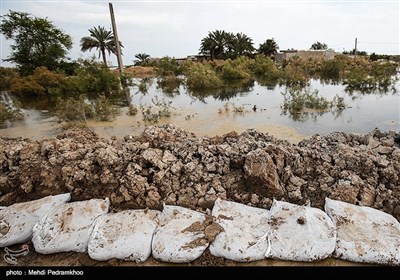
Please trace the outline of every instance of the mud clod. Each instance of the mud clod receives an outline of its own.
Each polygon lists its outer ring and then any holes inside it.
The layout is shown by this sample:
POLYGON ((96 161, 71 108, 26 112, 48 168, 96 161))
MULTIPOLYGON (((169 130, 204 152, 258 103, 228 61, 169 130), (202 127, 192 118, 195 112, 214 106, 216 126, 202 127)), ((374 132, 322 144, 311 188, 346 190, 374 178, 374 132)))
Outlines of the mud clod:
MULTIPOLYGON (((148 126, 141 135, 110 140, 98 137, 95 133, 85 130, 68 130, 55 138, 36 141, 19 138, 0 138, 0 205, 4 206, 36 199, 49 195, 71 192, 73 201, 110 197, 111 209, 132 209, 139 208, 162 209, 163 203, 182 206, 202 212, 210 211, 216 198, 226 199, 256 207, 269 208, 274 198, 298 204, 306 204, 323 209, 325 197, 342 200, 354 204, 370 206, 388 213, 400 220, 400 134, 393 131, 383 132, 376 129, 365 135, 356 135, 337 132, 324 136, 316 135, 295 145, 275 138, 270 135, 251 129, 239 134, 233 132, 222 136, 198 138, 193 134, 171 124, 157 126, 148 126)), ((204 230, 212 223, 204 225, 204 230)))

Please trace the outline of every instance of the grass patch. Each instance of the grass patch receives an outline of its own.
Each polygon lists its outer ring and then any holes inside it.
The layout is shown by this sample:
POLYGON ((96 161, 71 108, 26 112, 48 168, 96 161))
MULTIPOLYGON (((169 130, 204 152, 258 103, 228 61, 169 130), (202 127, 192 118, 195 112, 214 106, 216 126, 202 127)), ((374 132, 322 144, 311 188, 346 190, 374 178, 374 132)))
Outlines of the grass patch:
POLYGON ((319 90, 310 91, 309 89, 289 88, 286 92, 282 93, 284 97, 284 99, 282 107, 285 112, 296 113, 300 113, 307 109, 312 109, 317 110, 324 111, 328 109, 330 103, 326 98, 319 96, 319 90))

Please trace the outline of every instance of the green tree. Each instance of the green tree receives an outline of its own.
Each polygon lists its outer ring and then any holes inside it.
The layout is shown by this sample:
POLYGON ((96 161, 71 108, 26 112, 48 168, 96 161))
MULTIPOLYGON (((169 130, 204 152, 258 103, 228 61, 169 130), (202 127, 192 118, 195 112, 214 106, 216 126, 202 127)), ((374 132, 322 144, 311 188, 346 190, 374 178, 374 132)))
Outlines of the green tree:
MULTIPOLYGON (((117 54, 117 52, 114 37, 112 31, 105 30, 105 27, 98 26, 93 28, 89 29, 90 36, 82 37, 80 43, 81 51, 85 52, 86 51, 90 51, 94 48, 99 50, 99 58, 102 57, 104 65, 107 65, 106 58, 106 50, 110 56, 110 53, 117 54)), ((124 46, 119 42, 121 48, 124 46)))
POLYGON ((327 44, 319 42, 318 40, 317 42, 312 44, 310 48, 312 50, 327 50, 328 48, 327 44))
POLYGON ((60 29, 54 26, 53 23, 46 18, 37 18, 27 13, 14 11, 10 10, 9 13, 3 16, 0 27, 0 32, 4 35, 7 40, 14 40, 14 44, 11 45, 11 55, 5 60, 16 64, 21 74, 26 75, 32 74, 35 68, 43 66, 50 70, 56 70, 60 68, 61 63, 65 62, 67 52, 72 46, 72 41, 71 37, 60 29))
POLYGON ((251 55, 254 50, 252 39, 245 34, 241 33, 237 33, 231 40, 232 41, 228 41, 233 51, 234 56, 235 58, 244 55, 251 55))
POLYGON ((230 34, 223 30, 214 30, 216 31, 209 32, 207 37, 203 38, 201 42, 200 53, 208 55, 210 55, 212 60, 216 58, 219 59, 223 59, 226 57, 226 53, 228 45, 228 41, 229 42, 231 38, 230 34))
POLYGON ((137 58, 134 62, 135 66, 144 66, 148 64, 149 62, 150 55, 145 53, 139 53, 135 55, 135 58, 137 58))
POLYGON ((275 41, 274 38, 270 38, 272 39, 267 39, 265 42, 259 45, 258 53, 261 54, 263 54, 268 57, 272 57, 276 54, 279 47, 275 41))

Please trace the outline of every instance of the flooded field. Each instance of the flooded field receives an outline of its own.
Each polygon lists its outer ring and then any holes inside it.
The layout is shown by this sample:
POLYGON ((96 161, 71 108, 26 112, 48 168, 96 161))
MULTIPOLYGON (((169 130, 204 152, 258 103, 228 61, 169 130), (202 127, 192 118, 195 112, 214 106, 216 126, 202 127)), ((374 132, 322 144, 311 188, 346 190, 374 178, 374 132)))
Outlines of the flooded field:
MULTIPOLYGON (((181 86, 172 93, 165 93, 158 86, 155 78, 149 78, 147 82, 147 93, 140 92, 137 87, 132 87, 130 91, 133 103, 138 107, 138 114, 134 116, 127 115, 128 107, 121 107, 120 112, 114 121, 104 122, 89 120, 86 125, 102 137, 122 137, 126 135, 138 135, 144 130, 145 126, 153 123, 143 121, 140 105, 154 105, 152 100, 158 99, 170 104, 171 116, 161 118, 158 124, 174 123, 186 130, 192 131, 198 136, 211 136, 223 134, 233 130, 240 132, 250 128, 254 128, 262 132, 267 132, 277 137, 295 143, 316 133, 323 135, 336 131, 342 131, 348 133, 366 133, 377 127, 383 131, 394 130, 400 130, 400 105, 399 82, 395 85, 395 89, 387 92, 373 92, 368 94, 355 91, 347 92, 344 85, 323 84, 317 80, 311 80, 310 90, 318 90, 320 95, 330 101, 336 96, 343 97, 346 108, 342 110, 314 111, 308 111, 297 114, 285 113, 282 107, 286 87, 277 85, 268 87, 253 82, 239 89, 226 90, 212 93, 191 93, 181 86)), ((24 112, 27 117, 23 120, 0 124, 0 135, 4 137, 23 137, 38 139, 49 136, 53 136, 60 132, 60 125, 48 110, 43 110, 38 104, 24 104, 24 112)), ((136 84, 141 80, 137 79, 136 84)))

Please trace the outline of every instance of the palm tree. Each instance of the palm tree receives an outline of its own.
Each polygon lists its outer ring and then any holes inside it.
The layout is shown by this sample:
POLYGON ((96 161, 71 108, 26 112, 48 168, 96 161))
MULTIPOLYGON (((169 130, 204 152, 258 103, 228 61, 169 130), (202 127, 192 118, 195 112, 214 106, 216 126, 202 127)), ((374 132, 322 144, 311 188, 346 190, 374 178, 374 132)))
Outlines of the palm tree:
MULTIPOLYGON (((85 52, 86 51, 90 51, 94 48, 99 50, 99 59, 101 55, 105 66, 107 65, 106 58, 106 51, 108 51, 109 55, 112 53, 117 54, 115 42, 114 37, 112 31, 108 31, 103 27, 100 26, 89 29, 90 36, 82 37, 80 43, 81 51, 85 52)), ((121 48, 124 46, 119 42, 121 48)))
POLYGON ((215 58, 221 59, 225 57, 226 53, 226 49, 228 37, 229 37, 228 33, 223 30, 215 30, 217 31, 209 32, 207 37, 203 38, 201 42, 200 53, 206 54, 210 55, 212 60, 215 58))
POLYGON ((260 44, 258 52, 261 54, 263 54, 266 56, 272 57, 276 54, 279 47, 273 38, 271 39, 267 39, 264 43, 260 44))
POLYGON ((134 62, 135 66, 139 66, 137 65, 143 66, 147 65, 149 61, 150 55, 145 53, 139 53, 135 55, 135 58, 137 58, 137 60, 134 60, 134 62))
POLYGON ((233 38, 232 42, 231 43, 232 45, 232 49, 235 57, 238 57, 244 55, 251 55, 254 50, 252 39, 245 34, 241 33, 237 33, 233 38))

